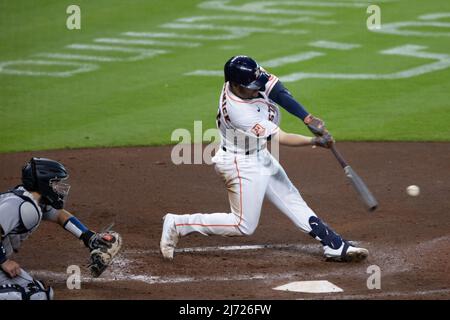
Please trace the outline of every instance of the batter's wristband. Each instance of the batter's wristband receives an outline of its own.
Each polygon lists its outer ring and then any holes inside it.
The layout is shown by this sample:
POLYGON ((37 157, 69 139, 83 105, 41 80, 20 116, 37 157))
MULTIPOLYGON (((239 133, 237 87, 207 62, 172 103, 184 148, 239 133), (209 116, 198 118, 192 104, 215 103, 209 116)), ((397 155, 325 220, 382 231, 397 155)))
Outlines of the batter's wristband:
POLYGON ((4 263, 7 259, 6 255, 6 251, 1 242, 0 243, 0 265, 4 263))

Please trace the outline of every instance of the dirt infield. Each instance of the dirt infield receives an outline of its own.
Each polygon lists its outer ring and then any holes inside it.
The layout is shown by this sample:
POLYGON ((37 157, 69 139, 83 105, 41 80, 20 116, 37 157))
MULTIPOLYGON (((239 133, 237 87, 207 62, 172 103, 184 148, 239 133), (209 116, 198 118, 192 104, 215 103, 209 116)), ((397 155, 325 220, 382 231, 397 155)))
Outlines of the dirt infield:
POLYGON ((67 208, 94 230, 114 222, 116 230, 124 235, 124 247, 122 253, 110 270, 97 280, 84 279, 81 290, 67 290, 66 285, 66 270, 69 265, 80 264, 84 276, 88 276, 86 269, 88 252, 74 237, 51 223, 45 223, 27 240, 15 258, 24 268, 53 285, 57 299, 450 299, 450 143, 339 143, 339 148, 354 168, 366 182, 379 201, 381 207, 374 213, 367 213, 330 151, 309 148, 297 149, 281 148, 280 161, 304 198, 317 214, 343 236, 368 248, 371 254, 367 262, 356 264, 324 262, 320 244, 295 228, 291 222, 268 202, 264 204, 259 227, 252 237, 229 238, 194 235, 182 238, 173 263, 163 261, 158 251, 162 225, 161 218, 166 213, 225 212, 229 210, 225 188, 211 165, 173 165, 170 159, 171 147, 92 149, 9 154, 0 154, 0 190, 5 190, 19 183, 20 167, 32 156, 43 156, 62 161, 70 171, 72 188, 67 208), (344 289, 343 293, 309 294, 276 291, 271 288, 290 282, 302 280, 327 280, 344 289), (378 265, 381 270, 381 290, 369 290, 366 285, 369 265, 378 265), (413 183, 421 187, 420 197, 409 197, 404 189, 413 183))

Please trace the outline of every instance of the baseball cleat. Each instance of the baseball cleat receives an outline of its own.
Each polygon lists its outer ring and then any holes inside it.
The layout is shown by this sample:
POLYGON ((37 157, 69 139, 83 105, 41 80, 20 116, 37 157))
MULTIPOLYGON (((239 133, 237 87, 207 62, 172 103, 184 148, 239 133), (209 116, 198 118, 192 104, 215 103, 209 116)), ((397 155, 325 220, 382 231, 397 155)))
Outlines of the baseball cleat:
POLYGON ((163 224, 163 229, 160 244, 160 250, 164 258, 169 260, 173 260, 175 248, 178 242, 179 238, 178 231, 177 233, 174 216, 173 214, 166 214, 163 218, 164 223, 163 224))
POLYGON ((324 253, 327 261, 344 262, 359 262, 364 260, 368 257, 369 253, 368 249, 356 247, 346 241, 344 241, 339 249, 333 249, 327 246, 324 247, 324 253))

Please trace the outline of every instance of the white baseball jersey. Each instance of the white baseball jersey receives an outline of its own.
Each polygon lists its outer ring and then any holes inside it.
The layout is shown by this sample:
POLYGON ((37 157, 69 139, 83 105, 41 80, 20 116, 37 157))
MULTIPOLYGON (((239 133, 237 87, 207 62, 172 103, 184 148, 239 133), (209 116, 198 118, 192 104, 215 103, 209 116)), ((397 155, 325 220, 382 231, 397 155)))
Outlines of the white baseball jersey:
POLYGON ((228 81, 224 86, 220 96, 219 111, 217 117, 217 123, 221 136, 221 147, 213 159, 216 171, 222 178, 228 191, 231 212, 202 213, 178 215, 174 216, 177 233, 182 237, 195 231, 207 235, 238 236, 249 235, 254 232, 258 224, 263 201, 266 197, 294 222, 296 226, 305 232, 310 232, 311 228, 308 221, 315 213, 308 207, 280 164, 269 152, 265 147, 268 138, 279 130, 280 115, 278 107, 268 97, 278 78, 272 75, 266 85, 266 90, 260 93, 260 97, 252 99, 241 99, 232 93, 228 81))
POLYGON ((229 82, 225 83, 220 96, 218 113, 217 118, 217 126, 220 132, 221 138, 221 147, 225 147, 227 151, 235 153, 251 153, 257 150, 264 149, 268 138, 277 132, 280 121, 280 114, 278 106, 272 101, 268 97, 278 78, 272 75, 265 87, 265 91, 260 93, 260 97, 251 99, 243 99, 238 97, 231 91, 229 82))

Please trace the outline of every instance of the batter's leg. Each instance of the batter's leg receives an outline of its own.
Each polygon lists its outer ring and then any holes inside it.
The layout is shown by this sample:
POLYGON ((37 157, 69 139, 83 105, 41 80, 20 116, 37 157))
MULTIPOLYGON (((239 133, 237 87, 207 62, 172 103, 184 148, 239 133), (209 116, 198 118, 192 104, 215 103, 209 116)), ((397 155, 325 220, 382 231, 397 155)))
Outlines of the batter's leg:
POLYGON ((363 248, 359 248, 355 247, 346 241, 338 234, 321 220, 306 203, 295 186, 291 182, 286 173, 277 160, 273 158, 273 164, 276 169, 270 179, 267 187, 266 194, 269 199, 274 205, 294 222, 294 224, 302 230, 321 242, 324 248, 324 252, 326 257, 332 260, 341 261, 357 261, 365 259, 368 255, 368 251, 363 248))
POLYGON ((223 178, 227 188, 231 211, 230 213, 214 213, 208 214, 202 213, 179 215, 169 214, 165 216, 161 241, 161 251, 166 258, 172 259, 174 250, 180 236, 184 236, 194 232, 198 232, 205 235, 237 236, 250 235, 254 232, 258 224, 260 215, 261 207, 264 199, 268 181, 270 176, 262 174, 258 166, 260 162, 247 159, 241 159, 235 158, 232 162, 224 164, 216 164, 216 169, 223 178))
POLYGON ((312 230, 309 221, 311 217, 316 217, 316 215, 313 211, 307 204, 301 196, 297 188, 292 183, 284 170, 278 162, 273 158, 274 173, 270 178, 266 192, 266 195, 271 202, 292 221, 299 228, 304 232, 308 233, 312 230))

